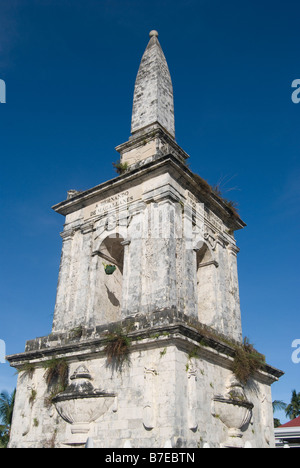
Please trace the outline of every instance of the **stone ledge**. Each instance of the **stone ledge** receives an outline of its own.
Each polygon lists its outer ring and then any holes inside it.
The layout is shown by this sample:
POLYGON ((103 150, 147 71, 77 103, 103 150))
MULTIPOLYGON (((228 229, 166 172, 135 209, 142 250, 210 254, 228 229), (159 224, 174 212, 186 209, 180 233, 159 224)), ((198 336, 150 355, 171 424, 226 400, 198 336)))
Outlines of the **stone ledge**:
POLYGON ((169 153, 164 155, 158 155, 150 158, 150 161, 141 161, 135 168, 131 168, 125 173, 119 176, 76 195, 71 199, 60 202, 52 207, 54 211, 65 216, 70 213, 87 206, 100 196, 105 196, 106 192, 112 189, 121 191, 124 184, 134 184, 135 181, 143 177, 149 177, 150 171, 153 175, 155 170, 173 171, 177 177, 184 178, 184 185, 201 200, 204 196, 207 208, 211 210, 222 219, 225 217, 228 227, 234 231, 241 229, 246 225, 238 215, 233 215, 221 198, 210 192, 208 184, 203 179, 192 172, 179 158, 169 153))
MULTIPOLYGON (((54 356, 59 357, 65 356, 71 358, 92 356, 103 352, 107 339, 107 333, 112 333, 117 329, 125 330, 127 335, 132 341, 132 351, 159 347, 167 345, 175 345, 188 351, 198 345, 200 354, 212 358, 216 361, 231 367, 235 352, 234 345, 242 344, 219 334, 211 328, 190 317, 174 309, 164 309, 148 315, 137 315, 129 317, 121 321, 88 329, 82 329, 80 336, 74 337, 75 330, 61 333, 55 333, 28 341, 26 345, 25 352, 5 357, 13 367, 22 367, 26 361, 44 361, 54 356)), ((264 373, 264 379, 275 381, 285 373, 267 364, 262 370, 257 372, 262 377, 264 373)))

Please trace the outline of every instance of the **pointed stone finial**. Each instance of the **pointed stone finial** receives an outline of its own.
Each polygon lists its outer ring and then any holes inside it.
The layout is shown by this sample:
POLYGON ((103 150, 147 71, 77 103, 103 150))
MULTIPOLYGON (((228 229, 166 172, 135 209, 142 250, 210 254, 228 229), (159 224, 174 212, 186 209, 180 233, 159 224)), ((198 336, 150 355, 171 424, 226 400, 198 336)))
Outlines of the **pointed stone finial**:
POLYGON ((170 73, 163 51, 157 38, 159 33, 155 30, 149 32, 150 40, 144 53, 141 61, 135 84, 131 128, 132 134, 152 124, 158 123, 175 139, 174 107, 173 88, 170 73))

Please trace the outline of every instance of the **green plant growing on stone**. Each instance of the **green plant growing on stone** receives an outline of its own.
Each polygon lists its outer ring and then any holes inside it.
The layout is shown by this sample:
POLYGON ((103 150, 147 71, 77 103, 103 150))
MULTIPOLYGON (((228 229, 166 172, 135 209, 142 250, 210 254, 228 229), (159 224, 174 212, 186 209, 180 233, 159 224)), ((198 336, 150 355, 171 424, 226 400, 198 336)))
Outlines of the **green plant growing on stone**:
POLYGON ((106 275, 111 275, 115 272, 116 268, 116 266, 111 264, 105 264, 103 261, 102 264, 103 264, 106 275))
POLYGON ((186 372, 188 372, 190 368, 190 362, 193 358, 195 359, 199 359, 198 349, 197 346, 194 346, 190 351, 188 355, 188 361, 186 365, 186 372))
POLYGON ((35 371, 35 365, 28 362, 29 363, 25 363, 19 370, 18 368, 18 373, 24 373, 21 375, 26 376, 31 379, 32 378, 35 371))
POLYGON ((73 339, 79 339, 81 338, 83 333, 83 329, 84 329, 82 325, 78 325, 80 326, 73 328, 70 332, 70 338, 73 339))
POLYGON ((36 400, 37 392, 35 389, 31 389, 31 393, 29 398, 29 402, 31 406, 32 406, 35 400, 36 400))
MULTIPOLYGON (((224 197, 223 192, 221 188, 221 184, 220 183, 211 187, 212 193, 217 197, 222 200, 222 201, 225 205, 231 212, 233 215, 238 216, 239 216, 238 211, 238 203, 232 200, 228 199, 224 197)), ((227 189, 227 191, 235 190, 232 187, 231 189, 227 189)))
MULTIPOLYGON (((221 188, 221 184, 219 183, 215 185, 211 186, 208 182, 198 175, 199 174, 194 173, 194 178, 198 184, 200 189, 205 193, 208 194, 212 194, 223 202, 223 203, 229 210, 233 216, 238 217, 239 217, 238 208, 238 203, 225 197, 224 198, 223 192, 221 188)), ((234 188, 230 188, 225 191, 230 191, 234 190, 234 188)))
POLYGON ((212 188, 208 182, 200 176, 198 174, 194 173, 193 174, 194 178, 196 181, 200 189, 201 190, 205 193, 211 194, 210 193, 212 192, 212 188))
POLYGON ((233 366, 233 371, 238 380, 243 384, 246 384, 250 377, 257 371, 263 369, 266 363, 265 360, 265 356, 256 351, 252 344, 251 345, 247 337, 245 337, 243 344, 239 345, 235 345, 235 354, 233 366))
POLYGON ((131 340, 126 333, 124 333, 121 327, 117 327, 115 330, 106 334, 106 345, 104 351, 107 358, 108 364, 115 364, 120 368, 125 362, 129 363, 129 359, 131 343, 131 340))
POLYGON ((257 371, 263 370, 266 365, 265 356, 256 350, 247 337, 245 337, 242 343, 231 339, 211 328, 205 325, 198 323, 192 322, 188 324, 197 330, 202 336, 200 340, 198 340, 199 345, 204 346, 210 346, 210 340, 223 344, 232 349, 233 353, 233 372, 236 377, 242 384, 246 384, 251 376, 257 371))
POLYGON ((198 352, 198 348, 196 346, 189 352, 188 357, 189 361, 190 360, 194 358, 199 358, 198 352))
POLYGON ((154 334, 150 335, 150 338, 153 339, 157 339, 161 337, 161 334, 159 333, 154 334))
POLYGON ((48 389, 50 388, 55 389, 54 392, 58 392, 64 391, 67 385, 68 375, 68 369, 69 371, 68 365, 65 359, 58 359, 54 358, 44 363, 44 369, 46 369, 44 376, 48 389))
POLYGON ((34 427, 38 427, 39 426, 39 422, 37 418, 35 418, 34 417, 33 422, 34 427))
POLYGON ((113 166, 117 174, 121 175, 128 171, 128 164, 127 162, 123 163, 120 162, 120 160, 115 163, 113 163, 113 166))
POLYGON ((62 387, 58 386, 54 388, 54 390, 49 393, 44 399, 44 403, 46 407, 46 408, 50 408, 52 406, 54 398, 60 393, 64 391, 66 387, 62 387))

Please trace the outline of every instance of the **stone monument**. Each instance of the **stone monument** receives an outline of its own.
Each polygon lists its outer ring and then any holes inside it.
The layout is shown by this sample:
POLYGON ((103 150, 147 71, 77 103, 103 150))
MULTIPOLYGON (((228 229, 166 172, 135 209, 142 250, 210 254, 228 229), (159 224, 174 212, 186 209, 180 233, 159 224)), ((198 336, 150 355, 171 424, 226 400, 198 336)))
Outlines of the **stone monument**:
POLYGON ((169 69, 156 32, 151 30, 150 39, 141 61, 135 84, 130 139, 116 148, 120 155, 117 177, 83 192, 70 190, 66 199, 52 208, 65 218, 62 240, 62 251, 52 332, 47 336, 27 341, 24 353, 8 356, 9 363, 19 371, 10 447, 68 447, 131 448, 274 447, 274 439, 271 386, 283 373, 268 365, 264 359, 242 335, 237 266, 238 249, 233 233, 245 226, 234 207, 204 180, 189 169, 187 163, 188 156, 175 140, 173 90, 169 69))

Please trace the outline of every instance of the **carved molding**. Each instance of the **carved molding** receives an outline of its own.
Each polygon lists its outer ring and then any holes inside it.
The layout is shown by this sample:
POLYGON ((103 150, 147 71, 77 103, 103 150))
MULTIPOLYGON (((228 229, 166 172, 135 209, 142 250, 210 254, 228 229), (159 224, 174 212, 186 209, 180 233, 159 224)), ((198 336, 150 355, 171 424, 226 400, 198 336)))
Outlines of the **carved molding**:
POLYGON ((65 241, 72 240, 75 233, 75 229, 71 228, 71 229, 64 230, 64 231, 60 233, 61 238, 62 236, 63 241, 65 241))
POLYGON ((219 267, 219 263, 217 261, 213 260, 212 261, 206 262, 198 265, 198 268, 206 267, 212 265, 213 265, 217 268, 219 267))
POLYGON ((229 245, 228 244, 228 248, 227 246, 229 252, 236 257, 237 255, 240 251, 240 249, 235 245, 231 245, 233 244, 229 245))
POLYGON ((81 229, 82 234, 86 234, 90 233, 94 231, 94 223, 87 223, 83 225, 82 225, 80 229, 81 229))

